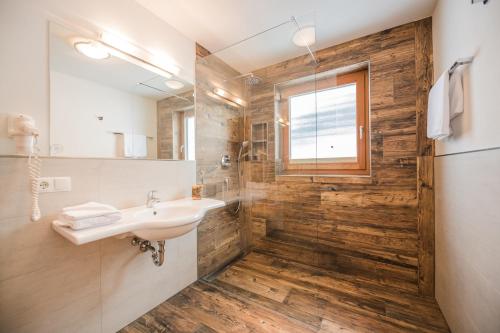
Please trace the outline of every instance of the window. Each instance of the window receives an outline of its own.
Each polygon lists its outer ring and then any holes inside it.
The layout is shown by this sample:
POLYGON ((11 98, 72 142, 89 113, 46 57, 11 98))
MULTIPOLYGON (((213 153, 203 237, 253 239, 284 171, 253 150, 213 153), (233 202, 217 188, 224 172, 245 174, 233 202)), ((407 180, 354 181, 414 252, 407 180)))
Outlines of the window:
POLYGON ((195 160, 195 120, 194 116, 186 116, 185 119, 185 137, 184 139, 186 151, 185 155, 185 159, 188 160, 195 160))
POLYGON ((368 174, 367 119, 367 70, 320 79, 312 83, 303 83, 285 88, 280 91, 280 122, 284 125, 281 132, 283 165, 285 173, 312 174, 368 174))

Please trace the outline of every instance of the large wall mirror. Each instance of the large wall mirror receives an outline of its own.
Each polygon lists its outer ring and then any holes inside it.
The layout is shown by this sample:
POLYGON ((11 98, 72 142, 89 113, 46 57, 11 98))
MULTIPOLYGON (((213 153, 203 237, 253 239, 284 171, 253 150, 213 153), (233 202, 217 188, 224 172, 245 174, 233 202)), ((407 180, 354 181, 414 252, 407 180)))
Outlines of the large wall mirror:
POLYGON ((176 74, 100 41, 86 38, 73 30, 51 22, 50 31, 50 156, 108 158, 129 158, 191 160, 195 160, 195 125, 194 88, 192 84, 180 78, 176 74))

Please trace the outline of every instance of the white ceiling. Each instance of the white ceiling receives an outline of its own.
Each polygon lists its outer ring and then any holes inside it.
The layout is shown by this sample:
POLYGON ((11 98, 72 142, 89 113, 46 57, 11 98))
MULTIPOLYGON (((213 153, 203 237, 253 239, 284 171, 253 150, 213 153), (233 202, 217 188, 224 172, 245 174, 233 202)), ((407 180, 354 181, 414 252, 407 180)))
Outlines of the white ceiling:
MULTIPOLYGON (((286 21, 292 16, 304 18, 304 25, 313 20, 316 27, 316 37, 317 43, 313 46, 316 50, 389 28, 430 16, 437 0, 209 0, 135 0, 139 3, 164 20, 189 38, 201 44, 213 52, 220 50, 246 38, 286 21)), ((243 72, 262 67, 306 52, 306 50, 297 50, 291 42, 289 32, 276 33, 272 35, 268 34, 266 38, 261 38, 261 42, 247 43, 245 47, 239 46, 240 50, 230 53, 246 54, 247 59, 229 59, 236 68, 243 72), (285 48, 283 44, 284 38, 289 46, 285 48)), ((233 54, 229 58, 239 57, 233 54)))

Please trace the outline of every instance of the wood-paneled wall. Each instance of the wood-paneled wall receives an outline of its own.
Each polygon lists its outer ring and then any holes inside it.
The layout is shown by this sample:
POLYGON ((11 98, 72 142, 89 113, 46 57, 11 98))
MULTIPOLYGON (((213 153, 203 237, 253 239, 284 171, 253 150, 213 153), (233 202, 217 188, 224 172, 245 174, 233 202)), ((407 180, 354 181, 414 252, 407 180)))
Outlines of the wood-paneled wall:
POLYGON ((224 207, 208 212, 198 227, 198 277, 204 277, 215 272, 226 265, 244 252, 241 231, 243 230, 242 223, 242 219, 235 217, 234 212, 237 206, 237 202, 224 207))
MULTIPOLYGON (((238 185, 236 158, 243 133, 243 109, 229 105, 222 100, 211 95, 214 88, 222 88, 236 95, 242 94, 241 81, 233 81, 232 78, 241 74, 197 44, 196 83, 196 144, 197 182, 205 185, 212 193, 205 192, 206 195, 220 195, 223 190, 225 179, 229 179, 230 190, 236 190, 238 185), (225 169, 221 167, 221 154, 229 154, 232 161, 231 167, 225 169)), ((198 276, 203 277, 218 270, 243 252, 245 248, 244 243, 243 220, 239 214, 234 214, 237 203, 233 203, 225 207, 208 213, 198 228, 198 276)))
POLYGON ((193 98, 194 89, 178 95, 182 98, 174 96, 166 98, 157 102, 157 126, 158 144, 157 151, 159 159, 184 159, 183 153, 180 152, 180 132, 183 124, 179 122, 178 112, 183 112, 187 115, 191 116, 194 115, 194 96, 193 98))
MULTIPOLYGON (((427 18, 315 52, 319 63, 317 71, 321 72, 365 62, 369 62, 370 88, 370 129, 371 177, 275 176, 274 150, 270 149, 269 161, 251 161, 245 163, 247 203, 244 216, 251 225, 252 245, 256 251, 271 253, 277 256, 340 271, 378 278, 382 284, 414 293, 432 296, 434 287, 433 160, 433 145, 425 136, 427 95, 432 81, 431 19, 427 18)), ((249 137, 249 127, 252 122, 268 121, 270 132, 270 147, 274 148, 274 84, 297 78, 311 73, 312 64, 309 56, 303 56, 253 72, 263 79, 262 83, 251 88, 250 104, 245 113, 245 137, 249 137)))
MULTIPOLYGON (((228 104, 220 97, 214 96, 213 92, 214 88, 222 88, 237 96, 242 96, 243 88, 240 81, 232 79, 240 74, 214 55, 210 55, 197 59, 196 68, 196 150, 197 172, 197 181, 209 185, 215 185, 217 192, 221 192, 225 179, 228 178, 232 187, 236 188, 238 184, 236 159, 243 132, 243 109, 228 104), (221 168, 221 160, 222 154, 227 154, 231 157, 232 165, 228 168, 221 168)), ((196 54, 206 54, 206 50, 199 46, 196 54)))

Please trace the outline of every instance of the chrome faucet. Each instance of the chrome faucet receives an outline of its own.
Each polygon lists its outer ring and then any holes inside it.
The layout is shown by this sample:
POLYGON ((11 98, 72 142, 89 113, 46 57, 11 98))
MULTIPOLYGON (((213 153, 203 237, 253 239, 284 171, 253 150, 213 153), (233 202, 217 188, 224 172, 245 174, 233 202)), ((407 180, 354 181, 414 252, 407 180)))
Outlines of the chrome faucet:
POLYGON ((148 192, 146 204, 147 209, 148 208, 154 208, 156 204, 160 202, 160 200, 157 196, 157 191, 155 190, 151 190, 153 191, 148 192))

